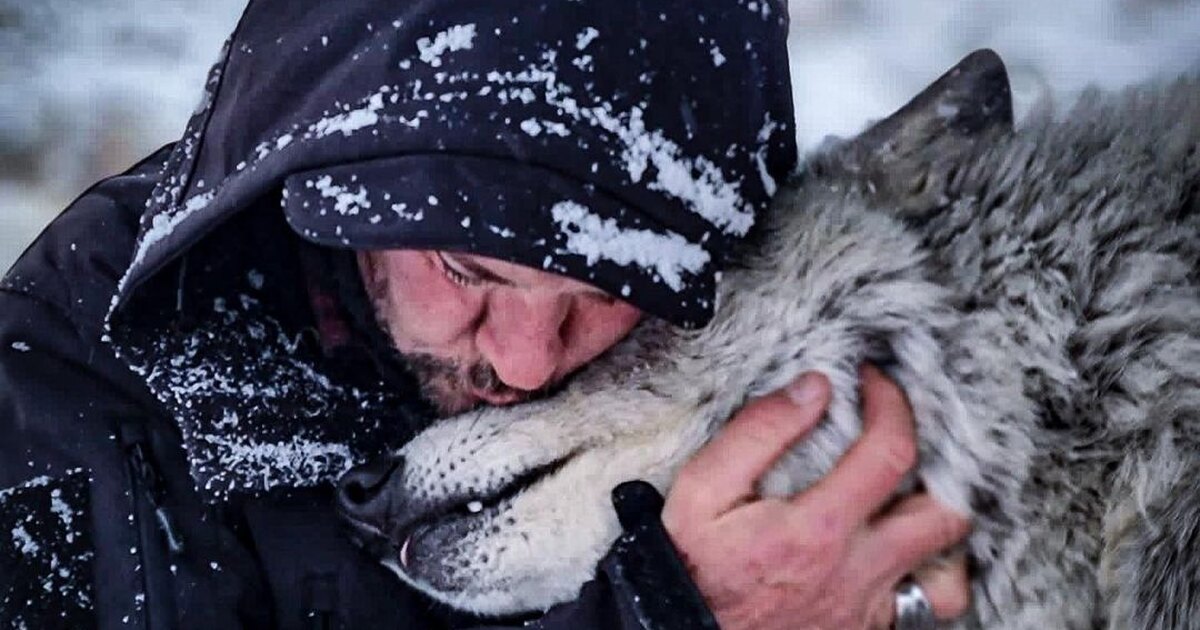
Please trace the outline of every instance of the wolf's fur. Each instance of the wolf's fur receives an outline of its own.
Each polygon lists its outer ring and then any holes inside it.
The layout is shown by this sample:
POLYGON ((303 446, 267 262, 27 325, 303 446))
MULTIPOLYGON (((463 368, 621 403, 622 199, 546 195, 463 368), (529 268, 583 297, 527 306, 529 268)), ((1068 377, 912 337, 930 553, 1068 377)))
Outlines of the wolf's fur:
POLYGON ((780 195, 751 252, 721 281, 717 319, 700 332, 680 332, 652 322, 580 375, 557 397, 514 408, 490 408, 438 423, 400 451, 404 463, 389 484, 396 547, 412 531, 405 567, 385 558, 401 577, 456 607, 494 613, 539 609, 573 597, 618 532, 608 490, 625 479, 644 478, 666 490, 679 466, 750 397, 775 391, 808 369, 828 374, 836 392, 826 422, 785 458, 763 483, 763 492, 778 496, 800 490, 829 469, 858 434, 856 367, 865 360, 881 362, 908 394, 919 426, 920 482, 943 502, 973 515, 974 609, 963 627, 1056 628, 1183 628, 1200 616, 1200 384, 1200 193, 1200 81, 1183 80, 1110 95, 1090 93, 1059 122, 1043 120, 1012 133, 1007 88, 999 60, 985 51, 971 57, 903 111, 862 136, 816 157, 780 195), (520 493, 504 493, 523 474, 554 464, 520 493), (475 498, 485 502, 482 511, 455 510, 475 498))

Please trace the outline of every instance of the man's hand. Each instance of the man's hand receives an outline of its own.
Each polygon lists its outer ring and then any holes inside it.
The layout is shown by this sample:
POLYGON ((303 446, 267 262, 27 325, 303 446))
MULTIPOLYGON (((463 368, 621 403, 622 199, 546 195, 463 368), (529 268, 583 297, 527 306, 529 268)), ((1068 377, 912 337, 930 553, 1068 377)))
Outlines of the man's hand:
POLYGON ((930 562, 967 535, 970 523, 924 494, 909 496, 881 512, 917 458, 912 412, 902 391, 872 366, 862 369, 863 433, 830 474, 807 490, 791 498, 759 498, 755 483, 790 446, 810 431, 822 418, 831 394, 826 377, 808 373, 784 391, 751 402, 683 468, 667 498, 662 520, 723 630, 888 628, 894 619, 895 586, 911 573, 924 590, 938 619, 951 619, 965 613, 970 597, 965 560, 960 555, 948 562, 930 562))

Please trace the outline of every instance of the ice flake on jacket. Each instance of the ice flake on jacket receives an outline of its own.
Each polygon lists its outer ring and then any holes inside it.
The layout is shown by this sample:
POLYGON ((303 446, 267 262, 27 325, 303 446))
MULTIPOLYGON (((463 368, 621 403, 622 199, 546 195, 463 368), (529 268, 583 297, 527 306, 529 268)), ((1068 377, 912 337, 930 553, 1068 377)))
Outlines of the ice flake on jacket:
POLYGON ((422 61, 434 67, 440 67, 442 63, 442 55, 448 52, 453 52, 472 48, 476 32, 476 24, 462 24, 453 26, 431 37, 420 38, 417 42, 417 47, 422 61))
MULTIPOLYGON (((119 343, 123 358, 143 377, 154 394, 173 415, 182 432, 193 479, 202 496, 211 501, 221 501, 233 493, 256 494, 279 488, 309 487, 334 481, 348 468, 380 450, 407 427, 395 409, 394 394, 359 389, 337 383, 329 377, 268 312, 254 295, 239 294, 213 300, 211 317, 188 329, 164 324, 165 330, 145 331, 136 343, 119 343), (377 441, 365 439, 368 435, 381 438, 377 441)), ((250 287, 259 284, 248 278, 250 287)))
POLYGON ((309 134, 315 138, 323 138, 333 134, 340 133, 344 136, 348 136, 360 130, 377 124, 380 119, 379 112, 384 108, 384 92, 377 92, 368 97, 365 104, 361 107, 321 119, 309 126, 309 134))
POLYGON ((35 477, 15 487, 0 491, 0 575, 34 576, 34 579, 7 584, 7 590, 0 592, 0 626, 7 628, 80 627, 88 626, 93 605, 92 576, 93 555, 87 517, 90 477, 84 470, 72 470, 60 475, 35 477))
POLYGON ((367 191, 363 186, 359 185, 356 191, 351 192, 351 186, 334 185, 332 176, 326 175, 316 179, 306 182, 306 186, 317 189, 323 199, 334 199, 334 210, 338 213, 344 215, 355 215, 364 210, 370 209, 371 205, 367 191))
MULTIPOLYGON (((701 155, 691 155, 660 129, 647 128, 643 108, 636 106, 621 110, 610 101, 588 96, 586 105, 579 100, 585 97, 557 79, 556 55, 544 55, 545 62, 517 72, 489 72, 486 77, 488 82, 503 89, 495 91, 502 105, 511 101, 513 95, 536 94, 540 91, 545 103, 553 106, 573 124, 583 123, 606 132, 598 139, 615 145, 618 152, 610 153, 609 158, 616 161, 626 173, 629 183, 638 184, 652 166, 654 175, 648 186, 681 201, 692 211, 731 235, 742 236, 748 233, 754 222, 754 208, 742 194, 742 185, 739 176, 727 173, 713 161, 701 155), (522 87, 514 91, 513 85, 522 87)), ((521 129, 533 137, 539 135, 546 123, 527 119, 520 122, 521 129)))

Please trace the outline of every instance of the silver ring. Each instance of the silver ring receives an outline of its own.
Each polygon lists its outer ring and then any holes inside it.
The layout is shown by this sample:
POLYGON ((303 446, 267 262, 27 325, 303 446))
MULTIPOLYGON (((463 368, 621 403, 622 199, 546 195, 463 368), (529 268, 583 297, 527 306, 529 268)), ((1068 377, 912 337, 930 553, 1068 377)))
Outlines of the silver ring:
POLYGON ((906 578, 897 587, 895 598, 895 615, 894 630, 935 630, 937 623, 933 613, 932 606, 921 587, 912 578, 906 578))

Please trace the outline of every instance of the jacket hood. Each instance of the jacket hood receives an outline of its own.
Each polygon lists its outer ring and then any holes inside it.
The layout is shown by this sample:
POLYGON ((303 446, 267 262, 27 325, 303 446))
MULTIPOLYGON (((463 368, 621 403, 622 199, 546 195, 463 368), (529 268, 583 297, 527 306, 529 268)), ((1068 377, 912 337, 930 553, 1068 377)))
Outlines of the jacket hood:
POLYGON ((115 311, 151 276, 235 214, 277 195, 290 225, 301 236, 320 245, 351 248, 443 248, 484 254, 577 277, 680 325, 702 325, 712 315, 714 282, 731 246, 747 233, 775 187, 796 163, 786 48, 787 19, 782 5, 762 0, 635 0, 615 5, 592 0, 547 3, 445 0, 392 3, 370 0, 252 0, 207 82, 205 98, 165 164, 143 218, 134 257, 114 300, 115 311))

